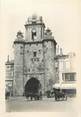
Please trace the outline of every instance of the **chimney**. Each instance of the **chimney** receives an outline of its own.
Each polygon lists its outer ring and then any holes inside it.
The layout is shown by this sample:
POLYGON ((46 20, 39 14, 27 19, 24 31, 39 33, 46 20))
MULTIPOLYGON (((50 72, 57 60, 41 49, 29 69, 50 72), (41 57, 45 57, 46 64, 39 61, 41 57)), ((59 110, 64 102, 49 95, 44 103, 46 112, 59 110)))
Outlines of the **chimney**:
POLYGON ((62 48, 60 48, 60 55, 63 55, 62 48))
POLYGON ((9 61, 9 56, 8 54, 7 61, 8 63, 9 61))
POLYGON ((57 45, 56 54, 57 55, 59 55, 59 45, 57 45))

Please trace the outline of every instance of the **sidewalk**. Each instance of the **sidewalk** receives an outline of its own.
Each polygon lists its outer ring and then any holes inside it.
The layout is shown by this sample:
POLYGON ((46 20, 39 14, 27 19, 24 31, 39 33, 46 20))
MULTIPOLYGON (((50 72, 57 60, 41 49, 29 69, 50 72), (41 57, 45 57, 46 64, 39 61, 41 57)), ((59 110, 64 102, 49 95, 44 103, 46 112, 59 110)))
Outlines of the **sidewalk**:
MULTIPOLYGON (((24 96, 19 96, 15 97, 9 97, 9 99, 5 101, 28 101, 26 100, 31 101, 31 100, 30 99, 26 99, 26 97, 24 96)), ((41 99, 43 100, 35 100, 33 99, 32 101, 55 101, 55 98, 54 97, 50 98, 48 98, 45 96, 41 99)), ((70 100, 71 101, 76 99, 74 98, 69 98, 68 96, 67 101, 70 100)))

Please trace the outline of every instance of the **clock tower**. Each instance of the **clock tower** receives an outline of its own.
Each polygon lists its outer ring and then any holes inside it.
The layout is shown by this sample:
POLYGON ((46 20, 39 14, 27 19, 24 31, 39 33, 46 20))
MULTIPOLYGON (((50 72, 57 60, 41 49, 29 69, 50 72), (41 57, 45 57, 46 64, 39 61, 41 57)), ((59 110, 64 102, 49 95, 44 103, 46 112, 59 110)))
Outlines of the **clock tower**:
POLYGON ((44 32, 45 24, 44 24, 41 16, 39 17, 35 16, 37 15, 32 15, 32 17, 29 17, 25 25, 26 30, 25 33, 25 40, 28 41, 42 41, 43 39, 44 32))
POLYGON ((51 89, 52 85, 50 87, 50 82, 51 80, 53 84, 55 81, 55 66, 54 68, 55 63, 54 58, 56 54, 56 40, 55 42, 53 35, 52 37, 52 33, 50 29, 45 29, 45 25, 43 21, 41 16, 38 16, 34 15, 28 18, 26 23, 25 24, 25 37, 20 30, 17 34, 17 36, 14 42, 14 72, 13 91, 13 95, 17 95, 19 96, 23 95, 27 91, 27 87, 32 87, 32 91, 34 90, 33 85, 35 88, 35 89, 42 92, 42 94, 45 94, 46 91, 51 89))

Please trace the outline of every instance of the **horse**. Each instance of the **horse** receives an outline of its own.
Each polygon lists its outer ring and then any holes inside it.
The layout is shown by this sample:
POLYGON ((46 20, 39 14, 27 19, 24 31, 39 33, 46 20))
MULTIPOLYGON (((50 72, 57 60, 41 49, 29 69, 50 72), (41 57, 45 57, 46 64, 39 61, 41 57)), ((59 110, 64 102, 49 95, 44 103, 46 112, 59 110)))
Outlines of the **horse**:
POLYGON ((54 91, 55 95, 55 100, 57 101, 61 99, 62 100, 67 100, 67 98, 66 94, 59 89, 57 89, 54 91))

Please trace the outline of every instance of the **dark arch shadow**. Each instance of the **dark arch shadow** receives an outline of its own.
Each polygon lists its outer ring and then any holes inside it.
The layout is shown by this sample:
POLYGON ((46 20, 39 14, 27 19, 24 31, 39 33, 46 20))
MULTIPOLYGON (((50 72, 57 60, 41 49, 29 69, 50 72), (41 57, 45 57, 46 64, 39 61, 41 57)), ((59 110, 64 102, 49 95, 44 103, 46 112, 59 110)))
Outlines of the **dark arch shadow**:
POLYGON ((29 96, 31 99, 34 98, 38 98, 39 100, 40 95, 41 85, 38 79, 37 79, 33 77, 32 78, 28 80, 25 86, 24 92, 25 90, 25 95, 28 99, 29 96))

